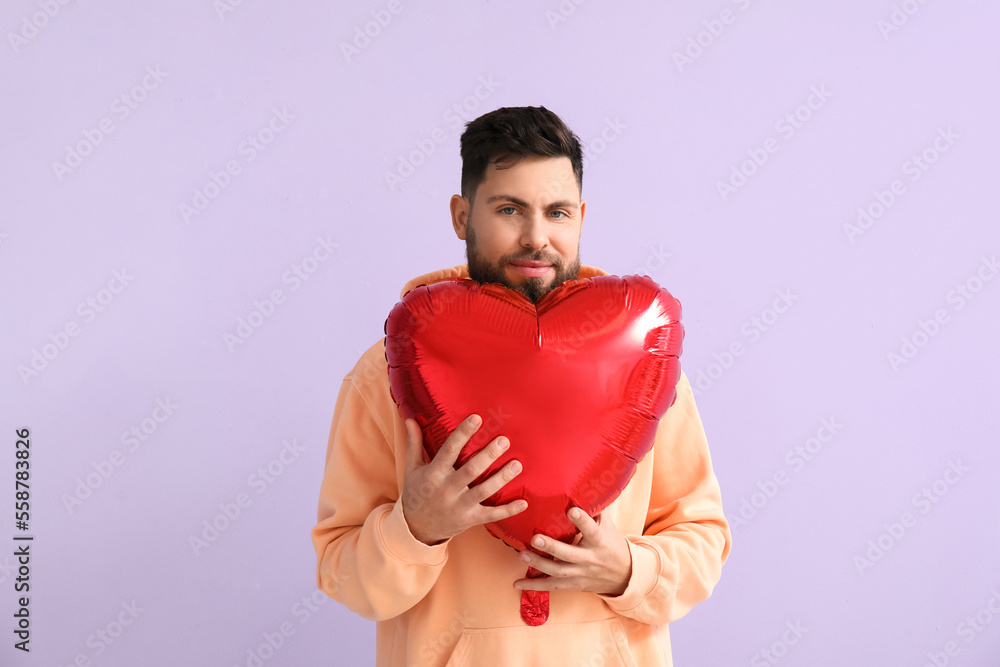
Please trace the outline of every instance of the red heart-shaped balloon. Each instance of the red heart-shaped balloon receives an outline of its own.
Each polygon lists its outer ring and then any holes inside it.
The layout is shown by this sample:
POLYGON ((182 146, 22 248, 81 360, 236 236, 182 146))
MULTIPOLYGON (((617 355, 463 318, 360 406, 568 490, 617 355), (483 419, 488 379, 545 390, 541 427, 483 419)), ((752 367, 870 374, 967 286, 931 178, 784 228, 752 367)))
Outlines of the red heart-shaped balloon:
POLYGON ((476 482, 480 482, 513 458, 523 463, 522 472, 483 504, 500 505, 524 497, 529 509, 510 518, 486 525, 491 534, 522 551, 536 532, 570 543, 578 531, 565 514, 574 505, 595 516, 612 502, 630 480, 639 461, 651 448, 659 420, 674 402, 683 336, 680 303, 647 276, 599 276, 564 282, 533 303, 527 297, 500 284, 454 279, 414 288, 392 309, 385 323, 387 363, 392 397, 406 418, 415 418, 422 428, 425 451, 432 458, 453 430, 471 413, 482 415, 483 423, 461 452, 456 468, 500 434, 509 438, 510 447, 476 482))

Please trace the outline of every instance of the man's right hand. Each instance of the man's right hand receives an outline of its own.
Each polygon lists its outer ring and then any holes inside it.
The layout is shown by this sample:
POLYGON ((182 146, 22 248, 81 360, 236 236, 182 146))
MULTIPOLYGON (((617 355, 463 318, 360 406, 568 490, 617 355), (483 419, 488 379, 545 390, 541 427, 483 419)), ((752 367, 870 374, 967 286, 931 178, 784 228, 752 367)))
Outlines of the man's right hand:
POLYGON ((422 433, 418 423, 412 418, 405 420, 407 434, 403 489, 401 496, 403 513, 412 535, 425 544, 432 545, 445 541, 471 527, 508 518, 527 509, 527 500, 520 499, 495 507, 483 506, 482 502, 494 494, 521 471, 521 463, 512 460, 476 487, 468 487, 510 446, 506 436, 499 436, 478 452, 456 471, 454 465, 463 447, 476 432, 481 424, 481 418, 474 414, 464 420, 449 436, 430 462, 424 463, 422 433))

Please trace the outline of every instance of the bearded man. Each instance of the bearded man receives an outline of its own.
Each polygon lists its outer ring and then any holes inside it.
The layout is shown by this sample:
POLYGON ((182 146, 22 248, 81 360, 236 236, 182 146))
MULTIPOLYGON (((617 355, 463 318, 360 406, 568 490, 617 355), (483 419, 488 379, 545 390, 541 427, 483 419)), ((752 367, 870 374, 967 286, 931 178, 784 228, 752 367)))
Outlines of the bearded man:
MULTIPOLYGON (((459 452, 490 415, 471 414, 452 432, 431 461, 424 456, 421 430, 414 419, 403 419, 390 394, 383 338, 372 346, 345 377, 335 406, 313 540, 318 559, 317 582, 323 592, 376 624, 376 664, 380 667, 463 665, 538 666, 571 665, 672 666, 668 626, 711 595, 732 546, 705 434, 688 380, 681 372, 675 402, 659 422, 653 445, 619 496, 595 519, 575 507, 567 515, 581 535, 573 545, 536 534, 531 546, 551 559, 526 551, 519 554, 489 534, 483 526, 527 510, 525 499, 493 507, 482 503, 522 472, 519 461, 512 460, 478 485, 469 486, 511 445, 503 434, 456 469, 459 452), (552 616, 540 626, 527 626, 518 613, 522 591, 550 591, 552 616), (547 577, 525 579, 526 566, 534 567, 547 577)), ((461 138, 461 194, 450 198, 451 220, 458 239, 465 240, 467 263, 416 277, 404 284, 400 297, 414 287, 456 278, 501 284, 535 301, 565 281, 607 275, 602 269, 580 264, 579 246, 586 205, 582 198, 582 154, 579 140, 557 115, 543 107, 500 108, 469 122, 461 138)))

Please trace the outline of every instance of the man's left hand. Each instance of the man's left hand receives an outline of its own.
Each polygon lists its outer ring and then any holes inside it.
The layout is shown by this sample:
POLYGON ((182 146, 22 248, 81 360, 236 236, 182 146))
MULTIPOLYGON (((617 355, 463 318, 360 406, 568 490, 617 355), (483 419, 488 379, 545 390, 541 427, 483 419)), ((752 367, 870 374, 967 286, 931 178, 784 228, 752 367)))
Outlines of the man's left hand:
POLYGON ((608 596, 618 596, 624 592, 630 579, 632 570, 631 556, 627 541, 610 519, 604 517, 600 524, 579 508, 573 507, 567 513, 568 519, 579 529, 582 539, 575 545, 570 545, 540 534, 532 538, 531 547, 554 556, 555 561, 527 551, 520 553, 522 562, 550 576, 546 577, 520 579, 514 582, 514 588, 522 590, 580 590, 608 596))

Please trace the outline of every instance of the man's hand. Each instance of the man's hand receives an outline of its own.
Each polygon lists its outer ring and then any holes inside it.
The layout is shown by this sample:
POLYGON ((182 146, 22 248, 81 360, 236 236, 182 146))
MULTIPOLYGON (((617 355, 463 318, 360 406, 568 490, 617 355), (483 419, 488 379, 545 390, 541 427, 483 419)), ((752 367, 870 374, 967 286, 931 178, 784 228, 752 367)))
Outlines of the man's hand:
POLYGON ((428 545, 438 544, 474 526, 507 518, 527 509, 527 500, 520 499, 495 508, 480 504, 494 494, 522 470, 519 461, 511 461, 473 489, 468 487, 510 446, 507 437, 499 436, 487 445, 456 471, 454 465, 463 447, 476 432, 481 424, 481 418, 473 413, 449 435, 431 462, 425 464, 420 426, 414 419, 406 419, 407 438, 403 488, 401 498, 404 517, 414 537, 428 545))
POLYGON ((555 561, 527 551, 522 552, 521 560, 537 570, 551 576, 516 580, 513 587, 523 590, 553 590, 566 589, 586 591, 609 596, 618 596, 624 592, 631 577, 632 569, 631 556, 627 541, 610 519, 604 518, 599 524, 582 510, 574 507, 566 515, 579 530, 582 538, 576 545, 569 545, 547 536, 537 535, 532 539, 531 546, 554 557, 555 561))

